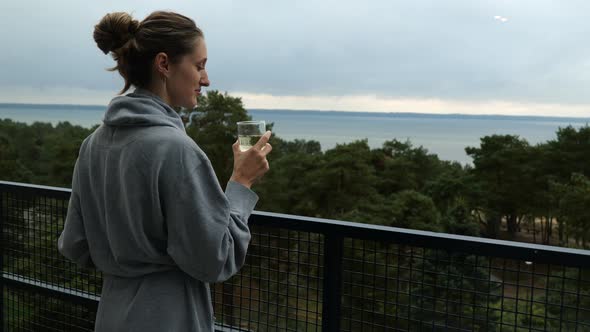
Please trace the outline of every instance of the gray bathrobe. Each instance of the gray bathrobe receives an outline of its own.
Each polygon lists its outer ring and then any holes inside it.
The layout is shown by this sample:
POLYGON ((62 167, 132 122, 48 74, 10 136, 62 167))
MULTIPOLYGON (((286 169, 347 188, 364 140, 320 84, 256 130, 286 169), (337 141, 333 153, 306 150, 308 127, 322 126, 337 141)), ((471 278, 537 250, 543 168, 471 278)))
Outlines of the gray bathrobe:
POLYGON ((237 273, 244 263, 248 245, 251 237, 247 221, 258 199, 251 190, 232 180, 228 183, 225 192, 221 189, 208 158, 192 139, 187 136, 180 116, 159 98, 145 90, 138 89, 127 95, 114 98, 106 111, 103 124, 82 143, 73 174, 72 192, 64 228, 58 242, 58 249, 67 258, 84 267, 95 267, 104 273, 103 287, 95 327, 97 332, 138 331, 212 331, 214 322, 209 283, 224 281, 237 273))

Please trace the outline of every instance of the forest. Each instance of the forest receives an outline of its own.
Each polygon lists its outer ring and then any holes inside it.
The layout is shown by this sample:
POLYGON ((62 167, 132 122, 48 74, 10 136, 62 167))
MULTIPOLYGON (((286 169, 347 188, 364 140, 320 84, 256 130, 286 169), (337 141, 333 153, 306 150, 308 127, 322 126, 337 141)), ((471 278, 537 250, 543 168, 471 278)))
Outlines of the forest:
MULTIPOLYGON (((289 141, 280 138, 281 132, 274 132, 270 142, 274 148, 268 159, 272 168, 263 179, 252 188, 261 198, 256 210, 351 221, 457 234, 480 236, 579 248, 590 248, 590 210, 586 209, 590 202, 590 127, 586 126, 577 129, 572 127, 559 128, 553 140, 533 145, 516 135, 496 135, 481 137, 479 146, 466 146, 465 151, 473 160, 472 165, 442 160, 421 146, 414 146, 411 141, 388 140, 378 149, 371 149, 365 140, 339 145, 325 152, 317 141, 301 139, 289 141)), ((72 170, 82 141, 97 128, 78 127, 64 121, 55 126, 48 123, 25 124, 4 119, 0 121, 0 180, 64 187, 70 187, 72 170)), ((231 146, 236 139, 236 122, 251 119, 239 98, 213 91, 201 98, 186 133, 207 153, 223 188, 231 174, 233 164, 231 146)))

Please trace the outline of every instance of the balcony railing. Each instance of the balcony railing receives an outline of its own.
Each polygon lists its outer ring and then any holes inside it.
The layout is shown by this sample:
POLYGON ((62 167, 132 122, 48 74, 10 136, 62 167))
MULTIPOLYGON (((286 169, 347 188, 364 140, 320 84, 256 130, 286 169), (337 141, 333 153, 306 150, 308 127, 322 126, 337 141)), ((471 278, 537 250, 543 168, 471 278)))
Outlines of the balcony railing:
MULTIPOLYGON (((240 273, 226 282, 211 286, 218 331, 272 331, 281 330, 304 331, 413 331, 424 330, 465 331, 590 331, 590 251, 579 250, 411 230, 348 222, 260 212, 255 212, 250 219, 252 238, 246 263, 240 273)), ((77 268, 57 252, 56 241, 62 229, 70 194, 69 189, 5 182, 0 182, 0 221, 2 233, 0 262, 2 291, 0 323, 4 331, 92 331, 103 279, 98 271, 77 268)))

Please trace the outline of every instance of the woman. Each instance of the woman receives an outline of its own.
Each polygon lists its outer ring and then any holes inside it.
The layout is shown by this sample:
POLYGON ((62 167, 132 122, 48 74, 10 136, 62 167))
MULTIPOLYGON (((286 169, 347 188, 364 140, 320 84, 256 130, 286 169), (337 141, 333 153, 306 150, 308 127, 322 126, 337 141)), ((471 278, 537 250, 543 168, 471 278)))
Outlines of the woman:
POLYGON ((101 126, 82 143, 73 174, 72 192, 64 228, 58 242, 58 249, 65 256, 83 267, 95 267, 104 274, 103 287, 95 325, 96 331, 213 331, 213 312, 208 283, 224 281, 236 273, 244 263, 250 236, 247 221, 258 199, 249 187, 269 170, 266 155, 273 149, 268 143, 270 132, 266 133, 254 147, 242 153, 237 142, 233 145, 234 172, 223 193, 206 154, 186 134, 181 118, 171 107, 179 106, 194 108, 202 87, 210 84, 206 71, 207 51, 202 31, 187 17, 172 12, 154 12, 139 23, 126 13, 108 13, 95 27, 94 38, 99 48, 107 55, 110 51, 117 63, 116 68, 126 82, 121 94, 133 86, 137 87, 133 93, 116 97, 110 102, 101 126))

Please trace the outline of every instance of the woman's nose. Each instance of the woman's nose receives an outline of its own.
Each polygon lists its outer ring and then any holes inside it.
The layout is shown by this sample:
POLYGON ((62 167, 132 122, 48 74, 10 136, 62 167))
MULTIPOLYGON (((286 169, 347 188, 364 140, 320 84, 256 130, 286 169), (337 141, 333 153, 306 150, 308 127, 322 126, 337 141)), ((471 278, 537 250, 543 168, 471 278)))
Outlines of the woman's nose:
POLYGON ((200 82, 199 82, 201 86, 208 86, 210 85, 210 81, 209 81, 207 72, 205 71, 204 71, 202 76, 201 77, 200 82))

